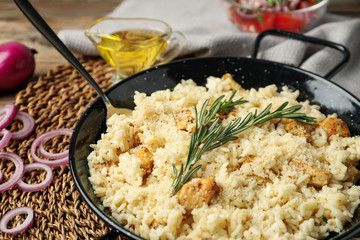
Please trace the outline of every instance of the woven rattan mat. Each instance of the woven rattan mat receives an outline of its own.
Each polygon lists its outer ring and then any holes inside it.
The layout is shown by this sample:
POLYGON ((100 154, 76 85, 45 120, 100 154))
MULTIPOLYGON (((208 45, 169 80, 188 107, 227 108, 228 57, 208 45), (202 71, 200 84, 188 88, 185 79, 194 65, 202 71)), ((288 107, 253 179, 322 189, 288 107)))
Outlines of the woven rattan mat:
MULTIPOLYGON (((27 230, 16 235, 10 235, 0 232, 0 239, 95 239, 105 234, 110 230, 87 206, 81 197, 74 184, 68 164, 53 168, 54 178, 52 184, 43 190, 36 192, 22 192, 16 186, 0 194, 0 217, 13 208, 24 206, 30 206, 34 211, 34 220, 32 224, 27 230)), ((48 131, 60 128, 67 128, 74 129, 75 125, 86 108, 98 95, 71 65, 62 65, 42 76, 36 81, 29 83, 26 89, 22 90, 17 94, 15 103, 19 110, 28 112, 36 119, 36 128, 30 137, 20 141, 11 141, 3 151, 18 153, 25 163, 33 162, 30 152, 31 144, 37 136, 48 131)), ((112 68, 101 59, 83 58, 81 62, 99 84, 102 89, 107 89, 111 84, 112 68)), ((69 137, 60 137, 45 147, 51 152, 59 152, 69 148, 69 137)), ((45 178, 45 171, 25 173, 23 180, 29 183, 36 183, 45 178)), ((0 169, 3 173, 5 182, 12 174, 15 168, 13 163, 9 161, 0 161, 0 169)), ((20 122, 14 122, 10 127, 13 132, 22 127, 20 122)), ((16 222, 22 222, 26 215, 15 218, 11 224, 14 228, 16 222)))

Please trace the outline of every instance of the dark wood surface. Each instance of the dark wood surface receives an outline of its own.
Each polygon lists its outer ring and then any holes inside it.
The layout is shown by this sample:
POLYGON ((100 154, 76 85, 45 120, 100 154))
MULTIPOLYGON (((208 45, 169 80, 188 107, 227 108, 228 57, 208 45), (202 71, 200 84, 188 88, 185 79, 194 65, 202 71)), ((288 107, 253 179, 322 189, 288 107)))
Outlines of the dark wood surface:
MULTIPOLYGON (((24 43, 29 47, 37 50, 36 59, 36 69, 33 79, 35 79, 40 75, 45 73, 58 65, 66 63, 66 61, 34 28, 15 5, 12 0, 0 0, 0 43, 8 41, 18 41, 24 43)), ((97 19, 105 15, 112 10, 119 4, 121 4, 121 0, 32 0, 31 2, 54 30, 58 31, 62 29, 84 29, 97 19)), ((332 13, 353 17, 360 17, 360 0, 330 0, 328 11, 332 13)), ((13 101, 17 91, 5 93, 0 93, 0 106, 9 101, 13 101)))

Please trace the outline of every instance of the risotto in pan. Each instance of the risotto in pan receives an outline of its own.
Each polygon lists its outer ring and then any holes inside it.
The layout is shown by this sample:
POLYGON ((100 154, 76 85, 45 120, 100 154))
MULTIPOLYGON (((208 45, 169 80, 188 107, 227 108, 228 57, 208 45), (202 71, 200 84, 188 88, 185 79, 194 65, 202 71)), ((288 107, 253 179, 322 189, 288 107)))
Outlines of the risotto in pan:
POLYGON ((146 239, 324 239, 331 232, 341 232, 347 222, 351 221, 354 213, 360 202, 360 186, 354 185, 360 175, 356 167, 360 158, 360 137, 351 136, 347 125, 334 114, 328 115, 322 114, 319 107, 308 102, 297 102, 299 91, 292 91, 286 87, 279 89, 274 85, 258 89, 245 90, 232 79, 231 75, 227 74, 221 78, 209 77, 206 86, 198 86, 191 80, 184 80, 172 90, 157 91, 148 96, 139 92, 135 93, 135 109, 132 116, 114 115, 108 120, 108 128, 97 143, 91 146, 93 150, 88 157, 90 172, 90 179, 96 195, 100 197, 104 206, 110 209, 114 218, 129 230, 146 239), (195 118, 195 108, 199 110, 208 98, 209 105, 222 95, 228 100, 235 91, 234 100, 243 98, 248 101, 234 107, 228 112, 217 116, 224 127, 239 118, 244 119, 249 112, 260 111, 272 103, 272 111, 288 101, 288 106, 302 105, 300 112, 315 118, 318 124, 312 125, 286 118, 275 118, 247 129, 237 135, 238 139, 230 141, 223 145, 203 153, 197 163, 201 166, 189 180, 177 193, 171 195, 171 189, 174 178, 174 167, 179 170, 181 163, 185 164, 189 148, 191 135, 196 129, 195 118))

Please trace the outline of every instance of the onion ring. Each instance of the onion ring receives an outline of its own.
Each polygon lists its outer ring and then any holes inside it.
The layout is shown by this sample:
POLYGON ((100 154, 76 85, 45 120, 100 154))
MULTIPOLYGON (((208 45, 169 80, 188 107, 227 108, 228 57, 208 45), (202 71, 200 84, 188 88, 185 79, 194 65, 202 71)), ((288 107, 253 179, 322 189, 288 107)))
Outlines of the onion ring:
POLYGON ((30 184, 26 183, 20 179, 17 184, 18 188, 23 191, 30 192, 34 192, 42 189, 48 186, 52 182, 53 178, 53 173, 50 167, 47 165, 40 163, 33 163, 25 165, 24 173, 30 171, 34 170, 41 169, 45 170, 47 172, 46 177, 41 183, 35 184, 30 184))
MULTIPOLYGON (((46 137, 45 135, 39 145, 39 151, 41 155, 45 158, 52 159, 60 159, 65 157, 68 156, 69 151, 68 150, 58 153, 49 153, 49 152, 45 150, 44 146, 47 141, 54 137, 59 135, 59 133, 54 131, 58 131, 56 130, 51 132, 49 132, 46 137)), ((72 134, 72 130, 68 131, 68 134, 62 133, 60 134, 72 136, 70 135, 72 134)))
POLYGON ((4 129, 6 127, 11 123, 18 111, 17 107, 12 103, 8 103, 1 107, 0 110, 0 130, 4 129))
POLYGON ((48 140, 49 136, 53 136, 52 137, 60 135, 68 135, 72 136, 73 130, 64 128, 60 129, 59 129, 47 132, 41 135, 35 139, 31 146, 31 155, 33 158, 35 162, 42 163, 47 165, 51 167, 59 166, 68 163, 69 158, 68 157, 68 152, 65 157, 56 160, 52 160, 50 161, 44 160, 38 157, 35 152, 37 147, 44 141, 44 139, 48 140))
POLYGON ((1 140, 0 141, 0 150, 2 150, 7 144, 10 140, 12 136, 12 133, 9 131, 5 129, 2 129, 0 132, 0 136, 2 136, 1 140))
POLYGON ((22 160, 19 156, 14 153, 6 152, 0 152, 0 158, 4 158, 9 160, 13 162, 15 164, 15 168, 16 168, 14 173, 10 179, 4 183, 0 184, 0 192, 3 192, 9 189, 15 185, 23 176, 24 174, 24 164, 22 160))
POLYGON ((29 136, 33 130, 35 126, 35 121, 33 117, 27 113, 25 112, 19 111, 14 118, 14 120, 19 120, 23 122, 23 128, 17 132, 13 133, 12 138, 12 139, 17 140, 19 140, 25 138, 29 136))
POLYGON ((32 209, 29 207, 19 207, 9 211, 4 215, 0 221, 0 230, 8 234, 16 234, 25 230, 30 226, 32 222, 34 217, 34 213, 32 209), (24 222, 18 226, 14 228, 11 229, 7 228, 7 225, 10 220, 14 217, 21 214, 27 214, 27 216, 24 222))

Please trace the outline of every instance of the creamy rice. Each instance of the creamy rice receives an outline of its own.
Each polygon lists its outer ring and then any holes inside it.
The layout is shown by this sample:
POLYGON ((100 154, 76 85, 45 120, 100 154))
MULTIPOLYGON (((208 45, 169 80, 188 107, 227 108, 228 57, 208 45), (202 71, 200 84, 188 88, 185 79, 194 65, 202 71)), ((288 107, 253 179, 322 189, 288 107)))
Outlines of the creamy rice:
POLYGON ((194 118, 194 105, 199 110, 206 99, 214 100, 221 95, 230 97, 234 88, 238 90, 235 96, 235 100, 242 97, 250 102, 237 106, 234 110, 234 114, 223 120, 224 125, 257 109, 262 110, 271 102, 274 109, 287 100, 290 106, 300 104, 304 105, 300 111, 321 121, 328 117, 321 113, 319 106, 312 105, 307 101, 297 102, 299 91, 291 91, 285 87, 278 90, 274 84, 263 88, 246 90, 232 81, 209 77, 205 87, 196 85, 192 80, 184 80, 172 90, 157 91, 147 97, 144 93, 135 92, 136 107, 132 117, 114 115, 108 121, 109 127, 97 143, 91 146, 93 150, 88 157, 90 177, 95 193, 112 212, 114 217, 127 228, 146 239, 315 239, 327 237, 330 232, 341 232, 345 223, 350 221, 360 202, 360 187, 346 180, 348 163, 356 166, 360 157, 360 138, 332 136, 328 139, 327 132, 319 126, 311 133, 312 142, 307 142, 305 138, 288 133, 277 118, 259 126, 253 127, 238 135, 239 139, 223 146, 203 154, 199 162, 203 165, 193 178, 214 176, 216 183, 222 189, 206 206, 194 209, 189 215, 183 206, 178 203, 178 194, 170 198, 170 193, 173 176, 172 163, 178 167, 186 161, 191 132, 180 130, 177 125, 177 119, 184 110, 190 110, 194 118), (333 173, 329 184, 319 188, 309 185, 310 176, 292 163, 294 159, 333 173), (141 146, 146 146, 153 155, 154 165, 152 172, 145 181, 140 159, 135 155, 141 146), (139 131, 141 145, 134 147, 134 136, 139 131), (154 220, 158 223, 158 227, 151 227, 154 220))

